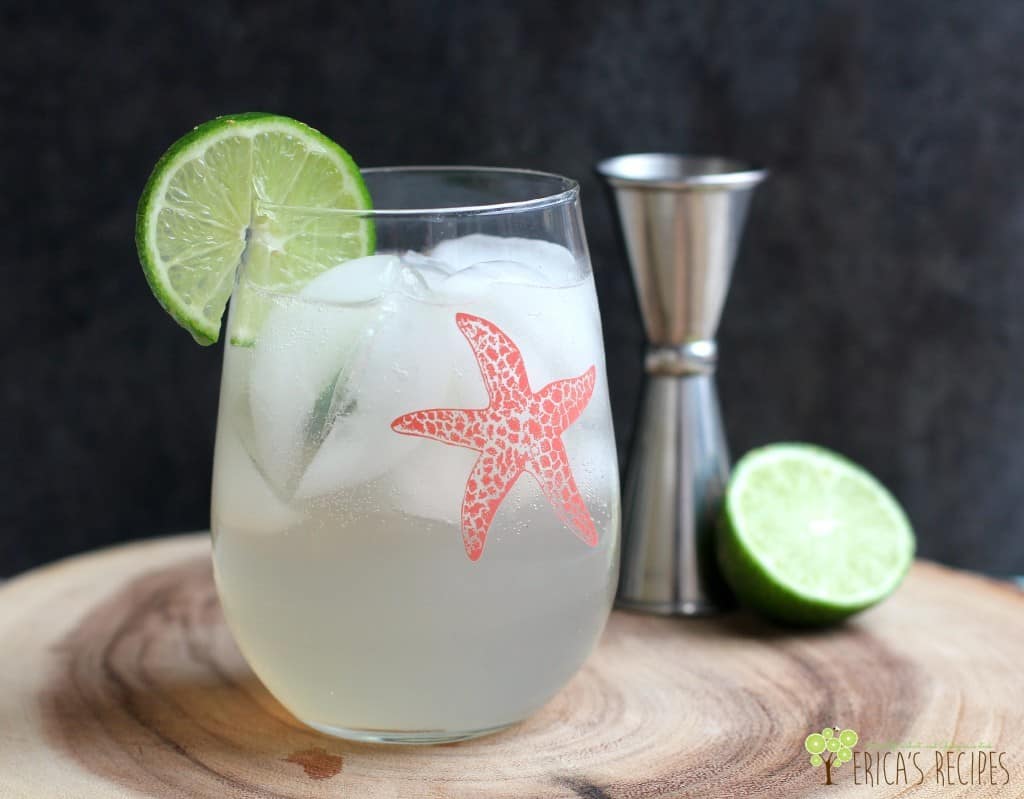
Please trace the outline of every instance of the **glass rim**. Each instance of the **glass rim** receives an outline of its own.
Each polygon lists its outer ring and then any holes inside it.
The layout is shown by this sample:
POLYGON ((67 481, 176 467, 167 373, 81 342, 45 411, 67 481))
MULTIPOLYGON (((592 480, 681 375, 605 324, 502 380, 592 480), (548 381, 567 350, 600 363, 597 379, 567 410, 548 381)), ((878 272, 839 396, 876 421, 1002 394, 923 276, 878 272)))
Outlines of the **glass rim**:
POLYGON ((361 175, 378 175, 410 173, 421 174, 435 173, 442 174, 458 173, 469 174, 524 177, 553 183, 559 188, 553 192, 539 192, 537 196, 522 200, 512 200, 472 205, 411 208, 368 208, 362 209, 306 208, 265 203, 262 207, 269 209, 285 207, 306 212, 311 216, 324 215, 344 215, 363 218, 385 218, 478 216, 546 209, 576 200, 579 193, 579 184, 576 180, 554 173, 523 168, 446 165, 413 165, 409 166, 379 166, 360 169, 361 175))

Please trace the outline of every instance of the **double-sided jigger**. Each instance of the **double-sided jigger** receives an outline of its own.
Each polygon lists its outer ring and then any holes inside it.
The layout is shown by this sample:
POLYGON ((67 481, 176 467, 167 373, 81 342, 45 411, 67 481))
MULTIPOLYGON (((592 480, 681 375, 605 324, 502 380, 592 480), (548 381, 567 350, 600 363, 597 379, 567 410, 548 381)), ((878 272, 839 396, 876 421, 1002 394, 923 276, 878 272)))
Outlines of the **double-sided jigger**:
POLYGON ((730 281, 735 255, 753 191, 766 172, 729 159, 655 153, 623 155, 599 162, 596 169, 610 187, 619 218, 647 336, 646 383, 627 468, 624 493, 623 548, 618 605, 652 613, 692 615, 716 612, 713 530, 729 472, 729 457, 715 390, 716 332, 730 281))

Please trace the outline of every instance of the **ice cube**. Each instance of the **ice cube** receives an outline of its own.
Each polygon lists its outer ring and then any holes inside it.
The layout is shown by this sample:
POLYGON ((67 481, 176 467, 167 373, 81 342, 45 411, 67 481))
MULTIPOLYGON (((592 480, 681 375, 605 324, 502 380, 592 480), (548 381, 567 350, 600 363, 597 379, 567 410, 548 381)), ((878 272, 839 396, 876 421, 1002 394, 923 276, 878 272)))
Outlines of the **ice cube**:
POLYGON ((348 304, 372 301, 397 292, 416 299, 429 299, 431 288, 423 272, 435 272, 443 276, 447 276, 440 263, 414 253, 407 253, 403 256, 393 253, 383 253, 351 260, 326 271, 304 287, 300 293, 303 298, 337 304, 348 304))
POLYGON ((457 271, 434 288, 440 298, 456 306, 458 310, 474 313, 496 324, 513 338, 524 354, 533 387, 538 388, 553 380, 579 374, 599 359, 603 350, 591 275, 585 264, 577 262, 568 249, 545 240, 474 234, 440 243, 431 251, 431 258, 443 260, 457 271))
POLYGON ((300 521, 300 514, 275 494, 244 447, 238 432, 225 417, 220 423, 214 467, 211 515, 214 531, 229 530, 251 534, 272 534, 280 532, 300 521))
MULTIPOLYGON (((604 370, 603 344, 599 314, 592 275, 582 282, 570 287, 555 289, 508 288, 503 293, 504 308, 489 311, 499 318, 508 318, 509 334, 513 336, 523 355, 531 385, 534 391, 551 382, 581 375, 591 366, 604 370)), ((480 315, 488 313, 487 305, 494 303, 485 298, 480 315)))
MULTIPOLYGON (((477 315, 495 324, 513 340, 523 354, 532 388, 536 390, 550 382, 579 375, 592 365, 598 366, 604 357, 600 323, 592 275, 586 272, 583 278, 569 284, 555 284, 539 278, 547 276, 533 263, 508 262, 492 259, 483 261, 457 271, 437 287, 436 294, 457 311, 477 315)), ((476 246, 476 255, 484 255, 482 247, 476 246)), ((466 379, 458 384, 463 388, 468 388, 466 379)), ((479 237, 490 241, 496 237, 479 237)))
POLYGON ((456 526, 461 525, 461 509, 468 478, 480 453, 466 448, 447 446, 431 441, 424 441, 424 445, 419 447, 409 458, 403 459, 389 476, 394 490, 394 508, 407 515, 443 522, 456 526))
POLYGON ((484 295, 496 284, 530 285, 543 287, 548 284, 547 276, 537 267, 519 262, 494 260, 481 262, 454 272, 435 286, 435 290, 442 300, 450 302, 484 295))
POLYGON ((422 277, 430 289, 434 289, 453 272, 452 268, 443 262, 414 251, 408 250, 402 256, 402 262, 422 277))
POLYGON ((307 299, 336 303, 354 303, 365 302, 379 298, 395 287, 397 271, 401 265, 401 260, 397 255, 384 253, 350 260, 325 271, 307 284, 300 292, 300 296, 307 299))
POLYGON ((441 242, 428 253, 432 259, 443 262, 456 272, 490 261, 513 262, 533 268, 545 276, 544 285, 559 286, 571 284, 582 278, 584 272, 571 252, 564 247, 546 240, 517 237, 504 237, 482 234, 473 234, 441 242))
POLYGON ((389 426, 394 417, 444 398, 450 377, 441 357, 450 343, 442 321, 430 318, 441 310, 427 301, 431 290, 421 275, 395 255, 378 255, 349 261, 322 274, 302 290, 299 297, 277 300, 256 343, 250 389, 258 459, 270 481, 284 496, 307 499, 374 478, 398 460, 407 457, 419 442, 393 433, 389 426))

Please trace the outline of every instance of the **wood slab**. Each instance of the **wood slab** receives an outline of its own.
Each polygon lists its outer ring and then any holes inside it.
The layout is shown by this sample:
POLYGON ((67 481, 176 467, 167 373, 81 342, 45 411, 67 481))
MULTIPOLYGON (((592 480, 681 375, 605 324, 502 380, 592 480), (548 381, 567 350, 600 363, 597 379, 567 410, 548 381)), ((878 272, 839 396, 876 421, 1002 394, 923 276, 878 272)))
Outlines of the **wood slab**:
POLYGON ((323 736, 296 722, 259 684, 240 657, 224 625, 212 582, 207 536, 186 536, 134 544, 63 561, 20 577, 0 588, 0 798, 201 797, 260 799, 267 797, 588 797, 719 797, 1024 796, 1024 595, 1013 587, 926 563, 916 563, 903 588, 886 604, 828 632, 797 632, 773 627, 740 613, 699 621, 614 613, 599 649, 569 685, 537 715, 513 729, 484 739, 446 746, 393 747, 353 744, 323 736), (825 726, 852 727, 862 736, 858 751, 875 742, 982 744, 1005 754, 994 784, 938 784, 932 750, 923 749, 921 784, 865 784, 847 764, 825 788, 823 768, 812 768, 803 749, 804 736, 825 726))

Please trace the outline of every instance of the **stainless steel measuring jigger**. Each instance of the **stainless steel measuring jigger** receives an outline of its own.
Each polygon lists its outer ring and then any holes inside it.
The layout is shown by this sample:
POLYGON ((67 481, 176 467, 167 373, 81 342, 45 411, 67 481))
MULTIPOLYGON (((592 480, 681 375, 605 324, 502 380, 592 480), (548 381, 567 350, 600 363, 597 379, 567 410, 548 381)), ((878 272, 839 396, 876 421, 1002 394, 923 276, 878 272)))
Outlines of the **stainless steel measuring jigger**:
POLYGON ((717 355, 715 337, 751 195, 766 172, 727 158, 652 153, 624 155, 601 161, 596 169, 610 187, 622 230, 647 336, 646 383, 627 468, 624 495, 623 549, 618 605, 652 613, 693 615, 716 612, 713 529, 730 469, 714 380, 717 355))

